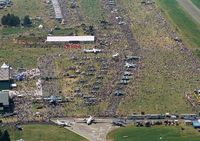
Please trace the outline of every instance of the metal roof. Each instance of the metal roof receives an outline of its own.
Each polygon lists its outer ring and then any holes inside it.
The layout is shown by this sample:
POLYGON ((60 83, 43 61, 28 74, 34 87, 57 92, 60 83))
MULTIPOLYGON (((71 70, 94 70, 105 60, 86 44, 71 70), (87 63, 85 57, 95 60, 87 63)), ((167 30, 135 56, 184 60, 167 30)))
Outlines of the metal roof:
POLYGON ((5 106, 9 105, 9 92, 5 91, 0 91, 0 103, 1 103, 5 106))
POLYGON ((9 80, 10 78, 10 74, 8 73, 10 73, 9 70, 10 69, 2 69, 1 67, 0 72, 0 81, 3 80, 9 80))
POLYGON ((60 6, 58 0, 51 0, 54 8, 55 16, 56 19, 62 19, 63 17, 60 6))
POLYGON ((95 41, 95 37, 93 36, 47 36, 47 40, 45 41, 50 42, 78 42, 76 41, 81 42, 94 42, 95 41))

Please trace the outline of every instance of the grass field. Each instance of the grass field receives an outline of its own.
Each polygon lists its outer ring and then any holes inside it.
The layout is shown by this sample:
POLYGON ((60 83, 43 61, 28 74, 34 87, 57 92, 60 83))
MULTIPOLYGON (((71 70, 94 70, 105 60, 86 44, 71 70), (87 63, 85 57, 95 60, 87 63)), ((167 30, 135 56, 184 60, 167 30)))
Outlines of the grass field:
POLYGON ((43 55, 51 54, 55 52, 57 52, 62 49, 54 48, 28 48, 21 46, 17 44, 13 44, 12 41, 10 43, 2 44, 1 43, 0 50, 0 64, 4 64, 2 63, 5 62, 11 65, 15 69, 22 66, 26 68, 38 67, 37 66, 37 61, 38 57, 42 56, 43 55))
POLYGON ((83 18, 85 19, 85 22, 90 23, 94 23, 99 21, 103 19, 103 14, 104 14, 101 8, 101 4, 99 0, 81 0, 80 3, 80 8, 83 14, 83 18))
POLYGON ((144 6, 140 4, 139 0, 122 0, 124 1, 119 1, 120 5, 125 8, 127 12, 126 16, 132 20, 132 29, 135 37, 139 44, 141 48, 140 52, 140 56, 142 56, 139 69, 134 78, 131 85, 129 85, 127 91, 127 95, 123 99, 120 104, 118 108, 119 114, 130 114, 134 112, 139 112, 143 111, 147 113, 164 113, 168 112, 173 113, 192 113, 194 112, 191 107, 186 101, 184 97, 185 93, 191 93, 195 88, 199 87, 199 83, 196 78, 199 77, 199 73, 196 68, 197 65, 194 60, 193 56, 189 55, 187 51, 183 52, 180 51, 180 47, 176 45, 175 41, 170 37, 170 33, 174 30, 165 26, 164 27, 162 23, 158 23, 159 11, 158 9, 149 10, 144 6))
MULTIPOLYGON (((182 36, 182 40, 183 38, 184 42, 193 47, 200 47, 200 25, 197 24, 193 21, 189 15, 184 12, 175 0, 159 0, 158 2, 163 10, 164 10, 164 12, 169 18, 172 22, 176 28, 176 29, 182 36)), ((195 3, 198 3, 199 5, 199 1, 195 3)))
MULTIPOLYGON (((23 28, 19 27, 15 28, 10 27, 4 28, 0 27, 0 35, 5 35, 21 33, 28 31, 33 33, 37 33, 38 32, 36 27, 40 24, 44 25, 45 29, 47 27, 51 27, 51 26, 56 24, 54 20, 50 19, 49 20, 50 11, 44 9, 49 9, 50 6, 44 3, 46 1, 34 0, 14 0, 12 1, 13 5, 10 7, 8 7, 0 10, 0 18, 4 15, 9 14, 7 13, 13 14, 17 16, 22 20, 23 19, 25 15, 29 15, 31 19, 35 19, 37 17, 41 17, 41 19, 39 22, 35 21, 32 21, 35 27, 29 28, 23 28)), ((46 31, 44 29, 39 35, 44 32, 46 31)))
POLYGON ((15 129, 8 127, 0 127, 0 129, 8 129, 11 141, 15 141, 21 139, 21 138, 26 141, 62 141, 87 141, 87 140, 76 134, 68 130, 57 126, 47 125, 39 125, 35 124, 37 125, 23 125, 23 131, 19 131, 15 129))
POLYGON ((108 139, 109 137, 110 141, 199 141, 200 135, 199 133, 190 127, 183 127, 186 129, 182 131, 181 128, 182 127, 152 127, 148 128, 144 127, 140 127, 128 126, 130 127, 120 128, 113 131, 108 134, 108 139))
POLYGON ((200 1, 198 0, 191 0, 193 4, 194 3, 200 10, 200 1))

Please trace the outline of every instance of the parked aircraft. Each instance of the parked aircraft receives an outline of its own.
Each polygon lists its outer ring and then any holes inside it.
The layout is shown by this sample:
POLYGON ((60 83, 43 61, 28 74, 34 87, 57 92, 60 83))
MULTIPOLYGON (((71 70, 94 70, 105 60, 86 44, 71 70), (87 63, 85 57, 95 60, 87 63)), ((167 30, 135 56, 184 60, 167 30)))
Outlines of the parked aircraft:
POLYGON ((83 119, 83 121, 79 121, 76 123, 86 123, 87 125, 91 125, 92 123, 96 124, 97 123, 106 123, 104 121, 100 121, 96 120, 93 116, 89 116, 88 118, 83 119))
POLYGON ((58 96, 50 95, 52 96, 43 98, 45 100, 49 102, 50 103, 57 103, 62 102, 62 97, 58 96))
POLYGON ((103 51, 101 49, 97 49, 93 48, 94 49, 84 49, 83 52, 86 53, 101 53, 103 51))
POLYGON ((135 68, 137 65, 136 64, 132 64, 127 62, 125 63, 125 67, 130 68, 135 68))
POLYGON ((58 120, 57 118, 56 123, 57 124, 60 126, 64 126, 71 127, 71 122, 68 122, 64 120, 58 120))

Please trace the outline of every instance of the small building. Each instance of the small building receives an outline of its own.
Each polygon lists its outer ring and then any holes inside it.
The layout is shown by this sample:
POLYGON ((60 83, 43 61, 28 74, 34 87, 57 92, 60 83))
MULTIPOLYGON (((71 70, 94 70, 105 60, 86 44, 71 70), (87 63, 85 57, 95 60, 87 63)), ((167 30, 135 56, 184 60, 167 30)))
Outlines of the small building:
POLYGON ((10 70, 10 67, 8 66, 4 63, 1 67, 0 70, 0 91, 3 90, 9 90, 11 87, 10 70))
POLYGON ((76 42, 74 43, 81 42, 93 42, 95 41, 95 37, 93 36, 47 36, 47 38, 46 42, 50 42, 49 43, 53 42, 56 43, 54 42, 60 43, 58 42, 63 43, 71 43, 76 42))
POLYGON ((9 92, 7 91, 0 91, 0 113, 8 112, 10 108, 9 99, 9 92))

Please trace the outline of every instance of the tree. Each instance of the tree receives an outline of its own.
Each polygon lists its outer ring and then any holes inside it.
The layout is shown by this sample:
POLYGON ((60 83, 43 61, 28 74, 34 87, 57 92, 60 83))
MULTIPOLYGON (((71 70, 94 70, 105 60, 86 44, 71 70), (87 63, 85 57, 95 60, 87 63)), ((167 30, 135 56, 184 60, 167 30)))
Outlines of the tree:
POLYGON ((7 25, 7 16, 4 15, 1 20, 2 25, 7 25))
POLYGON ((1 20, 2 25, 14 26, 18 26, 20 24, 20 20, 18 16, 16 16, 13 14, 7 14, 6 16, 4 15, 1 20))
POLYGON ((5 130, 2 135, 0 139, 0 141, 10 141, 10 137, 7 130, 5 130))
POLYGON ((23 20, 23 25, 27 27, 31 25, 32 23, 28 15, 26 15, 23 20))

